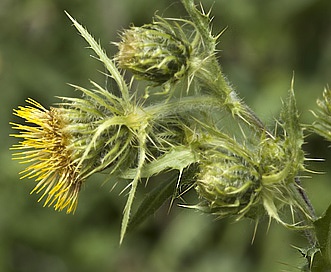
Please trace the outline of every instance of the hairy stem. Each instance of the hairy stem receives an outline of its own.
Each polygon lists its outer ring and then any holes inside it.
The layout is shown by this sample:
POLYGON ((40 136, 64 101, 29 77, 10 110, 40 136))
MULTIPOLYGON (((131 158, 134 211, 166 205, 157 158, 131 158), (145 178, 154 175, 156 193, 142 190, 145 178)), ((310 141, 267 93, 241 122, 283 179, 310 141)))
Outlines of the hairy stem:
MULTIPOLYGON (((309 198, 306 193, 302 187, 300 178, 299 177, 295 177, 295 189, 297 193, 297 199, 303 207, 304 211, 308 213, 312 220, 315 221, 317 218, 314 207, 313 207, 309 198)), ((310 245, 314 247, 318 245, 318 242, 314 228, 310 228, 312 229, 306 229, 305 228, 304 233, 310 245)), ((303 213, 299 211, 298 215, 301 221, 303 222, 307 221, 307 217, 302 214, 303 213)))
POLYGON ((259 132, 268 134, 272 138, 273 138, 272 134, 268 132, 263 123, 253 111, 242 101, 226 79, 218 62, 215 55, 215 49, 217 38, 212 35, 209 27, 210 19, 208 15, 203 12, 198 11, 195 6, 193 0, 182 0, 183 4, 190 16, 203 42, 203 52, 201 57, 200 51, 198 54, 192 61, 192 69, 201 86, 203 91, 215 96, 232 115, 232 116, 249 125, 250 127, 259 132))

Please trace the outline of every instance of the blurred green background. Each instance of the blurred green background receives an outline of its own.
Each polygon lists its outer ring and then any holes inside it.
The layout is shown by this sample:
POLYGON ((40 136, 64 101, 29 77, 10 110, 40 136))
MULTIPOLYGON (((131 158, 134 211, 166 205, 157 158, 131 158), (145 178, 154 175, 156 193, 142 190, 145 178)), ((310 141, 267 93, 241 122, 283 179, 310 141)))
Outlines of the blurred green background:
MULTIPOLYGON (((16 141, 8 136, 12 131, 8 122, 18 120, 12 114, 12 109, 24 104, 25 98, 32 97, 46 106, 59 101, 55 96, 78 96, 67 83, 90 87, 89 78, 102 85, 106 84, 103 66, 89 56, 91 52, 65 15, 64 9, 92 32, 111 56, 117 49, 109 41, 119 41, 119 30, 129 26, 132 21, 137 26, 150 22, 155 11, 168 17, 187 16, 179 1, 159 0, 83 0, 0 0, 0 90, 2 94, 0 112, 1 141, 0 164, 0 272, 61 272, 114 271, 129 272, 152 271, 161 272, 184 271, 209 272, 213 271, 232 272, 299 271, 297 267, 303 264, 299 253, 290 245, 305 246, 305 241, 302 234, 288 230, 273 222, 267 233, 267 221, 260 224, 255 241, 251 246, 254 224, 248 221, 236 223, 230 220, 215 221, 212 217, 174 206, 168 215, 168 203, 134 233, 129 234, 120 248, 119 243, 120 220, 126 197, 118 195, 119 189, 111 190, 113 182, 103 183, 105 176, 101 174, 93 175, 81 193, 79 205, 74 216, 56 212, 51 208, 42 208, 42 203, 37 203, 38 195, 28 195, 35 184, 32 180, 20 181, 18 173, 23 167, 11 159, 9 148, 16 141)), ((228 26, 218 45, 220 61, 228 78, 241 95, 266 123, 272 125, 279 112, 281 98, 285 98, 294 70, 295 74, 295 88, 302 122, 312 122, 312 116, 309 110, 316 108, 315 102, 331 79, 331 0, 285 0, 271 1, 255 0, 251 1, 239 0, 201 0, 206 10, 213 6, 213 29, 215 34, 228 26)), ((330 159, 323 163, 312 163, 309 169, 326 171, 326 175, 314 175, 303 182, 318 214, 322 214, 331 201, 330 159)), ((304 147, 309 157, 331 159, 328 143, 316 136, 310 134, 304 147)), ((135 199, 138 203, 144 193, 143 189, 135 199)))

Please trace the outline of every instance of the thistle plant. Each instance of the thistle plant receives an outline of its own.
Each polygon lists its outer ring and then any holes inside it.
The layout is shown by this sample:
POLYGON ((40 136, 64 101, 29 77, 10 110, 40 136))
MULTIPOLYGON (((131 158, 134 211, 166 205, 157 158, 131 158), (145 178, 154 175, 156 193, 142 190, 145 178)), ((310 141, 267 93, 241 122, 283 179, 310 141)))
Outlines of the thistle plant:
POLYGON ((212 35, 210 14, 196 8, 192 0, 181 0, 191 19, 166 19, 157 16, 153 22, 139 27, 133 26, 121 33, 121 41, 116 44, 119 50, 111 59, 83 26, 67 14, 75 27, 106 68, 117 90, 107 90, 93 81, 90 88, 71 85, 82 93, 82 98, 60 97, 61 101, 48 110, 32 99, 27 99, 27 105, 14 110, 15 115, 24 119, 26 124, 12 123, 14 129, 20 131, 12 136, 23 140, 11 148, 15 151, 13 158, 30 165, 21 172, 22 178, 35 179, 37 183, 33 191, 42 194, 40 199, 45 199, 44 205, 60 210, 66 209, 68 213, 76 211, 80 188, 93 173, 106 172, 112 180, 128 180, 128 198, 124 209, 120 239, 121 243, 128 229, 133 229, 170 198, 183 197, 188 190, 196 193, 196 203, 185 203, 181 206, 213 214, 218 218, 232 217, 238 220, 246 218, 255 221, 257 226, 261 218, 268 217, 282 224, 287 228, 305 232, 309 243, 308 249, 300 249, 307 259, 307 268, 317 272, 320 267, 331 268, 330 237, 326 235, 330 224, 330 208, 324 217, 318 218, 300 182, 304 172, 309 172, 305 155, 302 148, 305 131, 315 132, 330 140, 331 114, 331 90, 324 90, 324 100, 318 100, 319 111, 315 113, 316 122, 310 125, 301 125, 295 99, 294 82, 290 85, 287 99, 283 103, 281 112, 272 129, 268 128, 246 104, 228 82, 217 59, 216 45, 222 34, 212 35), (158 185, 145 198, 135 214, 131 212, 137 188, 142 181, 166 172, 171 173, 160 180, 158 185), (125 71, 132 72, 132 81, 146 81, 150 95, 143 95, 124 80, 125 71), (156 99, 154 95, 160 86, 165 89, 156 99), (293 216, 288 220, 287 211, 293 216))

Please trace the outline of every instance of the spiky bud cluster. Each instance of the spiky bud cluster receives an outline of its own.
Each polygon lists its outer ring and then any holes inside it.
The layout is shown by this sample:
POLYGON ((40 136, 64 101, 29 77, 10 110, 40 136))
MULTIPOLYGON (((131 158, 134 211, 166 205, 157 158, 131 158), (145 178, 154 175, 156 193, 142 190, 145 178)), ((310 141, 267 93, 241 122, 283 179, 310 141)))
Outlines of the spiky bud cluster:
POLYGON ((124 31, 122 35, 122 41, 118 45, 119 51, 117 57, 118 63, 121 68, 131 71, 138 79, 143 79, 160 84, 170 80, 176 81, 184 76, 188 68, 188 64, 191 50, 189 44, 179 35, 177 35, 175 30, 167 21, 159 21, 152 24, 147 24, 140 27, 132 27, 124 31))
POLYGON ((256 143, 250 142, 245 136, 242 143, 226 134, 221 132, 213 126, 204 124, 202 129, 207 129, 207 133, 195 131, 196 137, 189 135, 188 139, 196 139, 193 147, 199 146, 195 149, 199 154, 199 168, 196 180, 196 190, 201 202, 193 207, 206 212, 211 213, 220 217, 233 216, 237 218, 248 217, 257 220, 262 216, 266 214, 270 217, 285 225, 291 225, 282 220, 279 213, 280 209, 287 206, 291 209, 299 210, 309 218, 309 213, 298 200, 297 189, 301 190, 295 181, 299 171, 304 169, 303 163, 304 155, 301 149, 302 141, 302 132, 298 124, 297 114, 293 90, 289 90, 288 102, 284 104, 281 115, 283 119, 281 125, 284 135, 272 135, 265 133, 256 143))

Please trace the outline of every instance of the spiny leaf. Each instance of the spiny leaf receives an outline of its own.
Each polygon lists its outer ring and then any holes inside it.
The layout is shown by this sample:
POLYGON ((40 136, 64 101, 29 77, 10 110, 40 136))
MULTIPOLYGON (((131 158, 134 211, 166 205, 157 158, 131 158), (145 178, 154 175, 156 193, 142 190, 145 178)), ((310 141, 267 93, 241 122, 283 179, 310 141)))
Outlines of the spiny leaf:
POLYGON ((291 83, 291 87, 288 92, 288 96, 285 102, 284 102, 280 117, 283 123, 284 135, 285 140, 284 147, 286 150, 288 161, 291 166, 290 172, 294 179, 294 177, 301 168, 303 168, 304 154, 302 150, 303 138, 303 131, 300 125, 299 118, 299 114, 297 109, 294 91, 293 87, 294 83, 294 77, 291 83))
POLYGON ((66 14, 73 23, 76 28, 87 42, 88 42, 91 47, 91 48, 98 56, 100 60, 105 66, 118 85, 119 88, 125 101, 129 101, 129 95, 128 88, 121 74, 117 68, 114 62, 110 59, 108 57, 104 51, 101 47, 83 26, 81 25, 72 17, 66 12, 65 11, 66 14))
POLYGON ((203 40, 205 44, 207 54, 213 54, 215 49, 216 40, 212 35, 210 31, 209 25, 210 23, 209 13, 205 14, 204 12, 201 12, 195 7, 194 0, 181 0, 182 3, 189 14, 203 40))
POLYGON ((301 127, 300 127, 298 110, 297 109, 294 91, 293 87, 294 83, 294 78, 293 78, 291 83, 291 87, 289 91, 288 92, 288 96, 283 106, 281 114, 281 118, 284 123, 284 129, 287 134, 288 138, 290 142, 293 146, 292 147, 297 149, 300 148, 303 142, 303 135, 301 127))

